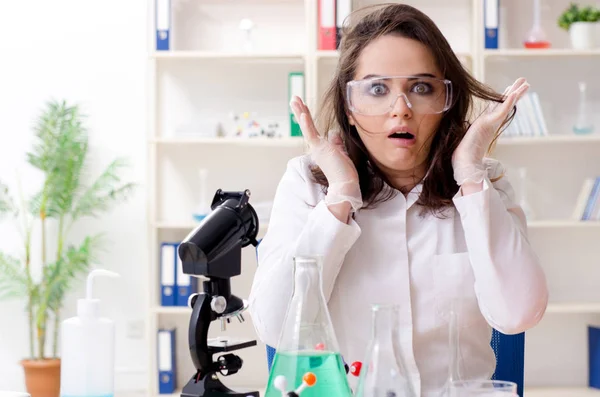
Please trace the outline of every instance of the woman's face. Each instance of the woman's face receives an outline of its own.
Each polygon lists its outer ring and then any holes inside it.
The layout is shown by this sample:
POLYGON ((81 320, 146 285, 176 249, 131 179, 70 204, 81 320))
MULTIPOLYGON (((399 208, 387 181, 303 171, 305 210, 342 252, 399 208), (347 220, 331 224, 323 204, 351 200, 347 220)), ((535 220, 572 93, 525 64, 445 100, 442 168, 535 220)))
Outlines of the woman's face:
POLYGON ((431 114, 432 109, 439 110, 440 103, 446 98, 441 98, 440 90, 445 90, 445 85, 430 78, 444 79, 429 49, 415 40, 393 35, 385 35, 369 43, 363 50, 358 60, 354 80, 362 80, 382 76, 420 76, 424 79, 392 79, 372 80, 368 83, 352 86, 351 102, 356 109, 349 114, 350 124, 355 125, 364 144, 372 157, 382 171, 389 173, 411 171, 416 168, 419 173, 424 173, 432 139, 443 117, 443 113, 431 114), (412 103, 412 109, 407 105, 407 100, 412 103))

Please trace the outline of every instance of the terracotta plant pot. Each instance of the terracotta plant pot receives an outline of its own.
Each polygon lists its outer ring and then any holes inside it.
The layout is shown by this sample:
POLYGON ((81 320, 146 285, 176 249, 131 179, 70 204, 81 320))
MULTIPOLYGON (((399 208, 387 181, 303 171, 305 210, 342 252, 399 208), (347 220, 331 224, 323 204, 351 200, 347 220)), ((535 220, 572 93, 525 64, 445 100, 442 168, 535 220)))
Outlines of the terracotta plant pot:
POLYGON ((44 360, 25 360, 21 361, 25 374, 26 388, 31 397, 59 397, 60 391, 60 359, 46 359, 44 360))

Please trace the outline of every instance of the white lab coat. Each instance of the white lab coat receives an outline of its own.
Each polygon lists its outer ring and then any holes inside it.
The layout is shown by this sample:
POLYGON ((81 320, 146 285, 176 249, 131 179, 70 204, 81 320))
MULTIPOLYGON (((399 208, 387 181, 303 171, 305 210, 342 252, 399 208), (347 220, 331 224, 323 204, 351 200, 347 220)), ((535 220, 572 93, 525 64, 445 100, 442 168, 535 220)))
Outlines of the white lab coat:
POLYGON ((495 359, 490 344, 492 327, 506 334, 520 333, 536 325, 545 313, 548 297, 546 279, 537 257, 528 241, 524 213, 513 200, 513 191, 506 177, 490 182, 504 173, 500 163, 489 158, 485 161, 488 174, 481 192, 463 196, 460 191, 453 197, 454 207, 447 210, 445 219, 429 215, 422 217, 415 203, 422 185, 418 185, 407 195, 400 194, 373 209, 359 210, 348 225, 334 217, 324 203, 323 189, 311 179, 309 155, 291 159, 276 191, 268 230, 258 249, 258 267, 249 297, 251 314, 258 337, 266 344, 276 347, 293 286, 293 257, 297 254, 313 254, 323 256, 323 289, 343 357, 346 362, 362 361, 370 335, 372 303, 396 303, 401 305, 400 344, 416 396, 436 396, 447 380, 450 356, 448 314, 452 298, 456 296, 460 335, 460 375, 463 379, 490 378, 495 369, 495 359))

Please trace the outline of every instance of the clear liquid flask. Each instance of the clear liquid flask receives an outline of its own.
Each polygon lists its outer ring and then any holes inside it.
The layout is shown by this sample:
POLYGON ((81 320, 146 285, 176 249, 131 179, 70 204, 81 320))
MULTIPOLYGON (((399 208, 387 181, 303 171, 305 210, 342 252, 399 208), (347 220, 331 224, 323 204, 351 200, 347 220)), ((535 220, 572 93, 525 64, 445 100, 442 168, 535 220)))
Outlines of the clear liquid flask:
POLYGON ((399 328, 399 307, 395 305, 372 305, 372 321, 371 338, 367 350, 367 354, 361 368, 356 397, 414 397, 415 395, 405 369, 404 359, 399 344, 400 339, 399 328))
POLYGON ((268 381, 265 397, 278 397, 287 396, 287 391, 294 391, 302 397, 318 397, 325 396, 348 397, 352 396, 342 358, 322 289, 321 268, 320 257, 295 257, 294 262, 294 284, 292 296, 287 312, 268 381))
POLYGON ((594 126, 590 119, 587 109, 587 100, 586 96, 587 86, 585 82, 579 82, 579 103, 576 123, 573 127, 574 134, 588 134, 593 132, 594 126))

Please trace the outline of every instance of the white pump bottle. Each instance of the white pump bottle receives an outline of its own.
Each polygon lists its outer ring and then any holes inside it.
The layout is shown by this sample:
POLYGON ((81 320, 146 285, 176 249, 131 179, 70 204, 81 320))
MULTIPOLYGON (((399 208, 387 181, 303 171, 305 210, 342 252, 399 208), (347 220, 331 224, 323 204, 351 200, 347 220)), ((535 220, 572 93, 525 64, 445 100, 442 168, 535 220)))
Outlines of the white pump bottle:
POLYGON ((61 397, 112 397, 114 393, 115 326, 113 321, 107 318, 99 317, 99 299, 92 299, 92 290, 94 278, 98 276, 119 277, 117 273, 97 268, 88 274, 86 298, 77 300, 77 316, 64 320, 61 327, 61 397))

